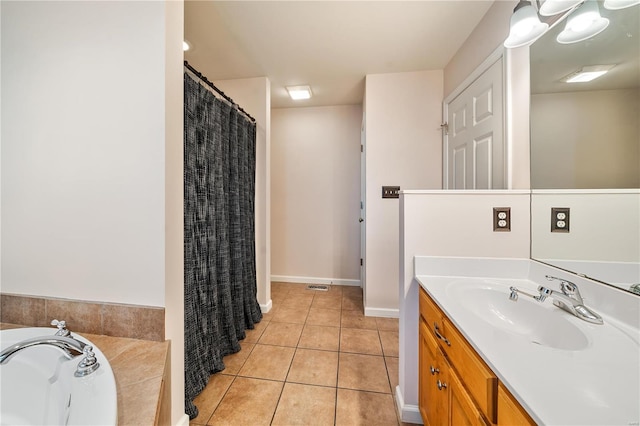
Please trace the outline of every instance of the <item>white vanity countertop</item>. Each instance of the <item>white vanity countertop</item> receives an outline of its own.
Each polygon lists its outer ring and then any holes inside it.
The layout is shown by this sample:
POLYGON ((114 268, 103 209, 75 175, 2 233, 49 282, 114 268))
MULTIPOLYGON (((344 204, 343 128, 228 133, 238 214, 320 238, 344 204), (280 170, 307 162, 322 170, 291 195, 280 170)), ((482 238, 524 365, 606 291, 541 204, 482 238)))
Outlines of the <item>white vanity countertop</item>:
MULTIPOLYGON (((475 311, 477 304, 484 304, 477 309, 495 309, 488 302, 473 296, 463 300, 465 291, 470 288, 504 290, 504 299, 508 300, 510 285, 537 295, 537 283, 525 277, 504 278, 505 268, 493 278, 450 276, 424 274, 424 269, 416 262, 416 279, 457 327, 501 381, 527 411, 535 421, 542 424, 609 425, 638 425, 640 420, 640 333, 638 329, 601 312, 588 304, 586 293, 582 291, 586 304, 603 317, 604 325, 591 324, 555 307, 550 298, 541 304, 523 296, 512 306, 527 308, 524 304, 533 302, 545 317, 531 325, 533 330, 529 333, 526 322, 513 325, 518 331, 511 333, 510 324, 500 328, 500 318, 495 316, 498 326, 482 320, 475 311), (561 320, 562 327, 550 327, 545 321, 558 315, 565 315, 561 320), (546 345, 535 344, 536 327, 549 339, 546 345)), ((544 285, 556 289, 558 284, 545 281, 544 285)))

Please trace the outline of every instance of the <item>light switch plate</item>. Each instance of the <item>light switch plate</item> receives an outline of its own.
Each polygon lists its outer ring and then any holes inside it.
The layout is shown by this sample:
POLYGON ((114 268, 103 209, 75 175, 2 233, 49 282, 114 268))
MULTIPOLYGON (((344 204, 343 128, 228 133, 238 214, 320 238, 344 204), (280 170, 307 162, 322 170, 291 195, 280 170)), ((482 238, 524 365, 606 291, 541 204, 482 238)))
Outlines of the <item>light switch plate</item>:
POLYGON ((494 207, 493 210, 493 232, 510 232, 511 220, 510 207, 494 207))
POLYGON ((551 232, 570 233, 570 208, 557 208, 551 207, 551 232))
POLYGON ((382 186, 382 198, 399 198, 399 196, 400 186, 382 186))

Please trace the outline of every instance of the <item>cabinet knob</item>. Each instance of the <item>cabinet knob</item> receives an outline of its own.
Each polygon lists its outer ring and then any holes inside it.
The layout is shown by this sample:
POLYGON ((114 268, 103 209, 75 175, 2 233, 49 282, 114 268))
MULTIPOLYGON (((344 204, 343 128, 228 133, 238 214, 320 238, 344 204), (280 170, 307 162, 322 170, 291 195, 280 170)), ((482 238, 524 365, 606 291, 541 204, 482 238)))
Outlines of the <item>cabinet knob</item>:
POLYGON ((441 371, 437 368, 432 367, 434 366, 430 366, 430 371, 432 375, 436 375, 435 374, 440 372, 441 371))
POLYGON ((447 388, 447 384, 438 380, 437 382, 437 386, 439 390, 442 390, 447 388))

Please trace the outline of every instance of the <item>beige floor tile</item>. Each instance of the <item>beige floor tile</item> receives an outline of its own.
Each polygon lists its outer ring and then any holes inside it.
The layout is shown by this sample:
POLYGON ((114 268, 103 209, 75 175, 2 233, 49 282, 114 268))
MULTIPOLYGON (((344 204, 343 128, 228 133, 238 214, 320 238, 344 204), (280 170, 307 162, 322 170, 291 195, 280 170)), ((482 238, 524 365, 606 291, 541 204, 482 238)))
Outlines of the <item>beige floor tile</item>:
POLYGON ((363 291, 362 293, 362 288, 357 286, 342 286, 343 291, 343 295, 350 296, 355 296, 362 297, 363 291))
POLYGON ((364 310, 363 305, 363 301, 362 296, 350 296, 344 295, 342 301, 342 310, 355 310, 363 312, 364 310))
POLYGON ((336 387, 337 381, 338 357, 338 353, 336 352, 302 349, 297 349, 290 369, 286 381, 291 382, 314 385, 336 387))
POLYGON ((366 329, 377 330, 376 319, 373 317, 365 317, 362 311, 347 310, 343 310, 341 318, 341 326, 349 328, 357 328, 366 329))
POLYGON ((298 346, 300 348, 317 349, 321 350, 338 351, 339 347, 340 328, 336 327, 305 325, 298 346))
POLYGON ((341 316, 341 310, 332 309, 318 308, 311 307, 309 314, 306 321, 306 324, 311 325, 338 327, 340 326, 341 316))
POLYGON ((358 353, 362 354, 379 355, 383 354, 379 336, 377 330, 343 328, 341 329, 340 344, 340 352, 358 353))
POLYGON ((284 381, 292 361, 295 350, 295 348, 256 344, 256 345, 238 374, 240 376, 250 377, 284 381))
POLYGON ((249 329, 245 331, 245 339, 241 343, 256 343, 260 338, 262 334, 270 322, 263 318, 263 320, 255 325, 254 330, 249 330, 249 329))
POLYGON ((376 322, 378 330, 393 331, 399 332, 399 322, 398 318, 376 318, 376 322))
POLYGON ((336 388, 313 386, 291 383, 286 383, 279 401, 273 421, 272 425, 322 425, 333 426, 334 422, 336 398, 336 388))
POLYGON ((380 337, 382 344, 383 351, 385 356, 389 356, 398 357, 399 351, 399 333, 395 331, 379 331, 380 337))
POLYGON ((208 425, 269 425, 273 417, 283 386, 282 382, 237 377, 218 407, 209 421, 208 425))
POLYGON ((397 425, 397 418, 393 399, 392 395, 343 389, 338 389, 337 393, 336 414, 336 426, 378 425, 382 426, 397 425))
POLYGON ((339 358, 338 383, 338 387, 357 390, 363 390, 377 392, 390 393, 390 387, 386 368, 384 358, 380 356, 365 355, 359 354, 340 353, 339 358))
POLYGON ((239 371, 249 356, 255 345, 256 344, 250 343, 245 343, 243 340, 240 344, 242 348, 239 352, 224 357, 223 361, 225 365, 225 369, 221 372, 224 374, 231 375, 236 375, 239 371))
POLYGON ((395 388, 399 385, 399 379, 398 368, 399 358, 393 357, 385 357, 385 361, 387 369, 392 394, 396 393, 395 392, 395 388))
POLYGON ((342 294, 336 294, 335 296, 331 295, 323 295, 317 294, 314 298, 311 307, 314 308, 328 309, 341 310, 342 308, 342 294))
POLYGON ((296 347, 303 329, 303 325, 304 324, 271 322, 263 333, 258 343, 268 345, 296 347))
POLYGON ((205 425, 215 410, 235 378, 231 376, 219 374, 215 374, 210 376, 209 382, 203 391, 195 398, 194 403, 198 409, 199 413, 197 417, 190 421, 190 423, 205 425))
POLYGON ((282 307, 278 307, 277 311, 272 318, 271 322, 284 322, 304 324, 306 320, 309 310, 308 308, 300 308, 282 307))
POLYGON ((283 308, 308 308, 310 307, 314 297, 314 295, 310 293, 306 293, 290 292, 284 300, 280 305, 283 308))

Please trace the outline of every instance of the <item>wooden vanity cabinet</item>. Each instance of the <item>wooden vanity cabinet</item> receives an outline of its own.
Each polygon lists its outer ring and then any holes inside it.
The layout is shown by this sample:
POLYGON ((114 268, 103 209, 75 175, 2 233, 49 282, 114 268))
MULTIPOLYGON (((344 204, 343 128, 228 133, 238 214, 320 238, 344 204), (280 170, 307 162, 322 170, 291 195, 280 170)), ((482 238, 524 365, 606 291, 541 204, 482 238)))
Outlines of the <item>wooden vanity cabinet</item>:
POLYGON ((498 392, 498 417, 497 422, 498 426, 525 425, 534 425, 536 424, 510 393, 509 393, 500 382, 498 392))
POLYGON ((419 326, 419 408, 424 423, 429 426, 450 425, 533 424, 520 419, 530 420, 524 411, 508 392, 501 386, 500 401, 498 379, 452 323, 421 287, 419 302, 420 319, 419 326), (518 410, 514 414, 503 407, 518 410), (523 414, 527 417, 518 418, 516 414, 523 414), (500 409, 506 410, 501 417, 500 409), (499 419, 503 419, 506 423, 499 423, 499 419))

